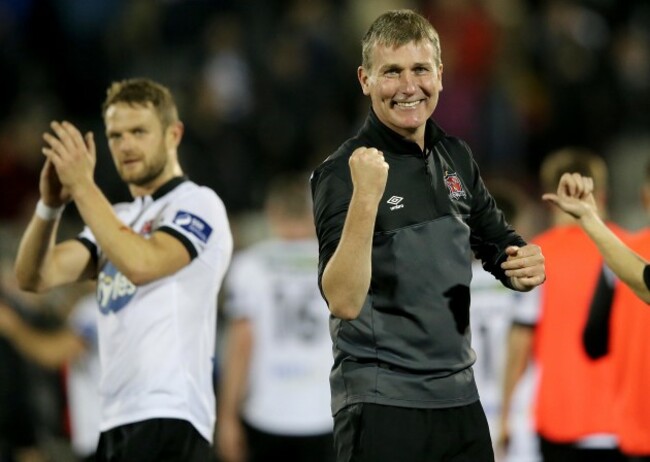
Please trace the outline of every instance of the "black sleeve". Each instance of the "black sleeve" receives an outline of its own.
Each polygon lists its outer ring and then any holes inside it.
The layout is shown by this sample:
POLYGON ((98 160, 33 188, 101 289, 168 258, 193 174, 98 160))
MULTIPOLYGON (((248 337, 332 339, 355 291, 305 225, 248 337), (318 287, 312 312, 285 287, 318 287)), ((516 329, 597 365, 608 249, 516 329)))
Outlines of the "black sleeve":
POLYGON ((473 199, 472 212, 469 224, 471 228, 470 243, 475 256, 482 261, 483 268, 492 274, 506 286, 512 289, 511 282, 500 265, 508 258, 504 250, 511 245, 522 247, 528 244, 507 222, 503 213, 498 207, 495 200, 489 192, 480 176, 478 166, 472 161, 473 178, 472 189, 473 199))
POLYGON ((95 268, 97 268, 99 258, 98 254, 98 250, 96 244, 84 237, 77 237, 76 240, 80 242, 89 252, 93 262, 95 268))
POLYGON ((607 274, 605 268, 602 269, 592 300, 586 325, 583 334, 583 345, 588 356, 593 359, 597 359, 604 356, 608 353, 609 345, 609 330, 614 289, 611 279, 607 274))

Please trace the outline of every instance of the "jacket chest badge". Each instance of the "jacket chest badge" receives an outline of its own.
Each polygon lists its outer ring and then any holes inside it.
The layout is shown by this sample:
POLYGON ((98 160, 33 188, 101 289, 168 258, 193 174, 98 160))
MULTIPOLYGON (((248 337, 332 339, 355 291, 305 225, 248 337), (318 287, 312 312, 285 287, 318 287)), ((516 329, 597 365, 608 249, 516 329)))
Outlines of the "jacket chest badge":
POLYGON ((458 199, 467 197, 466 193, 463 188, 463 186, 457 174, 453 173, 445 172, 444 180, 447 187, 449 191, 449 195, 450 199, 458 200, 458 199))

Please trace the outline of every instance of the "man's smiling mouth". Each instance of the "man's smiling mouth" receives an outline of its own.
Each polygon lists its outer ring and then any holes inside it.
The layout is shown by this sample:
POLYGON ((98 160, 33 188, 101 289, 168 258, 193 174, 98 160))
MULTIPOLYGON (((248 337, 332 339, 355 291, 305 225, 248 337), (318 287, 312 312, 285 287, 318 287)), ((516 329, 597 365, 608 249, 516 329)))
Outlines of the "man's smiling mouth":
POLYGON ((420 104, 423 100, 416 100, 418 101, 402 102, 394 102, 393 105, 394 107, 407 108, 413 108, 420 104))

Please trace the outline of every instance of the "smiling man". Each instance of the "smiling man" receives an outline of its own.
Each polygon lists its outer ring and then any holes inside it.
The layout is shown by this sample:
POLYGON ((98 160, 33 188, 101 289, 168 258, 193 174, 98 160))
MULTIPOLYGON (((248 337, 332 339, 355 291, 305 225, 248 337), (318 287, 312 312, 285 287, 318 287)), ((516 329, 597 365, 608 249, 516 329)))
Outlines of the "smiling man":
POLYGON ((232 237, 224 205, 214 192, 184 178, 176 153, 184 131, 169 89, 145 78, 115 82, 108 90, 103 112, 109 147, 119 175, 127 184, 135 201, 112 206, 94 182, 95 146, 91 132, 84 136, 70 122, 51 122, 51 132, 44 133, 46 160, 40 177, 40 199, 19 247, 14 269, 22 289, 36 292, 87 279, 97 279, 99 353, 101 365, 101 434, 97 452, 97 461, 211 461, 215 411, 212 376, 216 324, 216 297, 232 254, 232 237), (55 243, 58 224, 64 205, 73 200, 86 226, 77 239, 55 243))
POLYGON ((473 252, 483 263, 483 267, 509 288, 525 292, 545 281, 544 259, 539 246, 529 245, 509 226, 483 183, 467 144, 447 134, 430 119, 442 90, 443 69, 438 34, 426 19, 411 10, 388 11, 374 21, 362 41, 362 63, 357 72, 363 93, 370 97, 371 109, 364 126, 313 172, 311 183, 320 253, 319 284, 332 316, 330 324, 335 362, 330 377, 337 462, 420 462, 436 460, 485 462, 494 460, 488 426, 479 399, 471 367, 476 359, 470 343, 469 290, 473 252))

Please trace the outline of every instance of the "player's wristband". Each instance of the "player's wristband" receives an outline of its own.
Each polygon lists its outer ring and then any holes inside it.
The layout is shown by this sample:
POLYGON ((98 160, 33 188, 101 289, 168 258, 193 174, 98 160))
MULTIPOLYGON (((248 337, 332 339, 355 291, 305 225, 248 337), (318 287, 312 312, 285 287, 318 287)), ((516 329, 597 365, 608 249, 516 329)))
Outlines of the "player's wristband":
POLYGON ((36 206, 35 215, 40 218, 46 221, 50 221, 58 219, 62 215, 65 205, 58 207, 51 207, 47 205, 40 198, 36 206))

